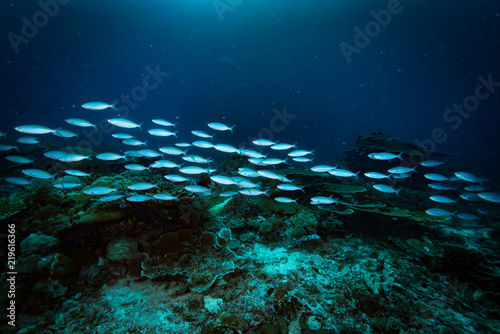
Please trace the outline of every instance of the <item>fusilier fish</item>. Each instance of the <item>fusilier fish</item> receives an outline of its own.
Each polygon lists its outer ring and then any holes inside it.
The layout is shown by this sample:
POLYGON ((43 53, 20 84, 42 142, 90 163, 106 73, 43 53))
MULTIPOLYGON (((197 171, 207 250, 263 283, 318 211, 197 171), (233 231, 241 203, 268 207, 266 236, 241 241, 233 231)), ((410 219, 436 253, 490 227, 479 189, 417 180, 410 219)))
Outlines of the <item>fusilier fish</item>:
POLYGON ((70 118, 64 120, 69 124, 80 127, 93 127, 97 129, 97 125, 91 123, 85 120, 78 118, 70 118))
POLYGON ((103 153, 96 155, 96 158, 100 160, 107 161, 115 161, 121 159, 127 160, 127 158, 125 155, 121 155, 116 153, 103 153))
POLYGON ((435 181, 441 182, 442 181, 449 181, 449 178, 440 174, 434 173, 426 173, 428 174, 424 174, 424 177, 430 180, 435 181))
POLYGON ((234 177, 232 178, 231 178, 239 188, 246 188, 244 189, 253 188, 260 188, 261 182, 257 183, 257 184, 245 179, 241 180, 237 180, 238 178, 239 177, 234 177))
POLYGON ((83 177, 87 177, 91 175, 91 173, 87 173, 77 170, 72 169, 68 169, 64 171, 67 174, 72 176, 83 177))
POLYGON ((99 198, 98 201, 103 202, 109 202, 118 200, 125 197, 125 195, 121 194, 109 194, 111 195, 106 195, 99 198))
POLYGON ((74 154, 71 153, 67 154, 66 154, 58 159, 59 161, 64 162, 76 162, 84 160, 91 160, 90 155, 86 156, 78 154, 74 154))
POLYGON ((230 127, 222 123, 214 122, 206 124, 211 128, 211 129, 219 131, 230 131, 232 134, 233 132, 233 128, 237 125, 234 125, 230 127))
POLYGON ((276 150, 287 150, 293 147, 294 148, 296 148, 296 144, 298 143, 292 144, 282 143, 278 143, 271 146, 271 149, 276 150))
POLYGON ((202 138, 209 138, 213 139, 213 136, 215 135, 210 135, 203 131, 199 130, 192 130, 191 133, 196 136, 202 138))
POLYGON ((20 149, 16 146, 4 144, 0 144, 0 151, 9 151, 13 150, 20 151, 20 149))
POLYGON ((201 148, 213 148, 214 146, 214 144, 206 141, 196 141, 192 143, 193 146, 201 148))
POLYGON ((235 184, 235 181, 234 181, 230 178, 226 176, 220 175, 214 175, 210 176, 210 179, 216 183, 226 185, 231 185, 235 184))
POLYGON ((314 154, 314 150, 310 151, 302 150, 295 150, 289 153, 288 152, 288 156, 293 157, 303 157, 310 154, 314 154))
POLYGON ((132 146, 147 146, 147 141, 142 142, 142 141, 132 138, 130 139, 126 139, 122 140, 122 144, 132 146))
POLYGON ((134 138, 134 136, 130 134, 122 133, 114 133, 116 134, 112 134, 112 137, 119 139, 123 139, 122 140, 126 139, 130 139, 134 138))
POLYGON ((458 212, 457 217, 464 220, 478 220, 479 218, 479 217, 473 214, 467 213, 459 213, 458 212))
POLYGON ((28 185, 32 184, 32 182, 24 178, 20 177, 6 177, 5 180, 6 181, 12 184, 21 185, 25 186, 28 185))
POLYGON ((55 175, 56 174, 52 175, 51 174, 45 171, 37 169, 24 169, 26 170, 22 170, 22 173, 26 175, 34 178, 45 179, 53 179, 55 175))
POLYGON ((48 128, 48 127, 37 125, 23 125, 15 127, 15 130, 22 133, 31 134, 46 134, 55 132, 56 130, 48 128))
POLYGON ((158 136, 163 137, 173 136, 177 138, 177 134, 179 131, 172 132, 164 129, 152 129, 148 130, 148 133, 154 136, 158 136))
POLYGON ((261 176, 260 175, 259 173, 249 168, 244 167, 240 167, 238 170, 238 173, 243 176, 252 178, 257 177, 261 176))
POLYGON ((484 200, 495 203, 500 203, 500 193, 486 192, 481 192, 483 193, 478 193, 478 196, 484 200))
POLYGON ((481 198, 477 193, 473 193, 469 192, 470 193, 463 193, 459 194, 459 197, 465 200, 470 201, 476 202, 481 200, 481 198))
POLYGON ((113 188, 102 186, 98 186, 96 187, 92 187, 85 190, 83 192, 88 195, 95 196, 101 196, 105 195, 118 191, 118 188, 113 188))
POLYGON ((186 155, 188 150, 183 151, 178 148, 172 147, 162 147, 158 149, 165 154, 174 155, 186 155))
POLYGON ((385 178, 390 179, 391 177, 391 175, 386 175, 381 173, 375 172, 368 172, 364 173, 365 176, 372 179, 383 179, 385 178))
POLYGON ((150 200, 154 200, 154 198, 150 196, 144 195, 133 195, 126 198, 126 200, 130 202, 136 202, 136 203, 149 201, 150 200))
POLYGON ((464 190, 471 192, 483 192, 488 189, 488 187, 483 185, 469 185, 465 187, 464 186, 464 190))
POLYGON ((262 161, 263 164, 267 165, 271 165, 286 164, 288 159, 289 158, 284 159, 270 158, 262 161))
POLYGON ((318 196, 311 198, 311 204, 314 205, 319 205, 323 204, 327 205, 332 204, 337 204, 338 202, 338 197, 337 199, 333 199, 333 195, 329 196, 331 197, 319 196, 318 196))
POLYGON ((149 158, 153 158, 160 157, 161 155, 161 154, 153 150, 149 149, 143 149, 136 152, 143 157, 149 158))
POLYGON ((368 157, 375 160, 389 160, 389 161, 397 158, 401 160, 402 160, 402 155, 403 153, 396 155, 392 153, 384 152, 379 152, 377 153, 372 153, 368 154, 368 157))
POLYGON ((257 158, 264 159, 268 156, 253 150, 247 149, 240 149, 239 153, 244 156, 246 156, 252 158, 257 158))
POLYGON ((17 141, 18 143, 31 145, 35 144, 39 144, 40 143, 40 139, 35 137, 21 137, 17 139, 17 141))
POLYGON ((129 190, 138 191, 148 190, 152 188, 158 188, 158 185, 149 183, 141 182, 142 183, 137 183, 130 185, 127 187, 129 190))
POLYGON ((239 151, 236 147, 226 144, 217 144, 213 146, 215 147, 214 148, 219 151, 227 153, 239 153, 239 151))
POLYGON ((294 161, 302 163, 311 162, 313 161, 313 159, 305 157, 294 157, 293 159, 294 161))
POLYGON ((186 155, 182 157, 182 159, 188 162, 195 163, 204 164, 208 164, 212 162, 213 160, 209 158, 204 158, 200 156, 196 155, 186 155))
POLYGON ((481 181, 479 178, 472 174, 467 172, 455 172, 454 175, 460 179, 467 182, 476 183, 480 183, 481 181))
POLYGON ((251 196, 258 196, 263 194, 269 197, 268 190, 264 191, 257 189, 253 188, 249 188, 247 189, 243 189, 239 190, 239 193, 244 195, 251 196))
POLYGON ((287 197, 277 197, 274 199, 278 202, 283 203, 293 203, 297 204, 297 200, 299 199, 291 199, 287 197))
POLYGON ((48 151, 42 154, 46 157, 54 160, 58 160, 64 156, 69 154, 68 152, 60 151, 52 150, 54 151, 48 151))
POLYGON ((177 123, 172 123, 166 120, 162 119, 152 119, 152 122, 159 125, 166 126, 170 126, 175 127, 177 123))
POLYGON ((433 189, 440 190, 445 190, 443 191, 452 190, 456 190, 456 188, 450 185, 442 183, 429 183, 428 186, 429 187, 433 189))
POLYGON ((69 130, 63 129, 57 129, 52 133, 55 135, 59 137, 66 138, 71 138, 79 136, 75 133, 69 130))
POLYGON ((399 193, 402 189, 403 188, 397 189, 397 190, 387 185, 381 184, 376 184, 372 186, 377 190, 386 193, 394 193, 397 195, 399 195, 399 193))
POLYGON ((126 169, 134 171, 140 171, 149 170, 149 168, 139 164, 128 164, 124 166, 126 169))
POLYGON ((420 165, 427 167, 433 167, 441 165, 445 163, 444 161, 430 160, 424 160, 420 165))
POLYGON ((168 174, 170 175, 164 175, 164 178, 172 182, 177 183, 190 181, 190 179, 180 175, 172 174, 168 174))
POLYGON ((179 172, 186 174, 194 175, 199 174, 206 173, 210 174, 211 170, 208 168, 204 168, 197 166, 187 166, 179 169, 179 172))
POLYGON ((454 214, 454 213, 448 211, 443 209, 437 208, 433 208, 425 210, 426 213, 432 216, 441 217, 450 216, 454 214))
POLYGON ((115 126, 123 128, 127 128, 131 129, 134 128, 138 128, 142 130, 142 123, 138 124, 132 121, 126 119, 120 118, 111 118, 113 119, 108 119, 108 122, 115 126))
POLYGON ((355 173, 352 172, 344 169, 332 169, 328 171, 328 173, 334 176, 341 177, 353 177, 358 178, 359 171, 355 173))
POLYGON ((259 146, 271 146, 276 144, 278 142, 274 142, 266 139, 257 139, 252 141, 253 144, 259 146))
POLYGON ((117 110, 116 106, 119 101, 117 100, 111 104, 106 103, 102 102, 88 102, 81 105, 81 107, 85 109, 97 111, 100 110, 104 110, 110 108, 114 109, 116 112, 117 110))
POLYGON ((179 198, 179 194, 178 196, 174 196, 168 193, 157 193, 159 194, 154 194, 153 197, 154 198, 158 200, 169 201, 174 200, 178 200, 179 198))
POLYGON ((394 167, 389 169, 388 172, 394 174, 405 174, 409 173, 416 172, 416 167, 418 166, 415 166, 412 168, 407 167, 403 166, 397 166, 399 167, 394 167))
POLYGON ((189 186, 185 186, 184 189, 190 192, 197 193, 197 194, 204 193, 209 193, 210 191, 210 189, 203 186, 197 185, 187 185, 189 186))
POLYGON ((176 163, 168 160, 158 160, 149 166, 152 168, 178 168, 181 166, 176 163))
POLYGON ((34 164, 34 160, 32 160, 22 156, 6 156, 5 159, 11 162, 19 164, 34 164))
POLYGON ((331 170, 337 168, 332 166, 326 165, 318 165, 316 166, 311 167, 311 170, 314 172, 327 172, 331 170))
POLYGON ((440 203, 447 203, 445 204, 452 203, 457 203, 457 200, 453 200, 445 196, 439 195, 433 195, 428 197, 433 201, 440 203))
POLYGON ((76 187, 80 187, 82 186, 81 183, 66 181, 61 181, 63 182, 56 183, 55 182, 54 187, 61 189, 71 189, 76 187))
POLYGON ((299 187, 295 185, 288 183, 283 183, 285 184, 281 184, 277 185, 277 188, 281 190, 288 191, 294 191, 299 190, 305 193, 305 192, 303 189, 303 187, 299 187))

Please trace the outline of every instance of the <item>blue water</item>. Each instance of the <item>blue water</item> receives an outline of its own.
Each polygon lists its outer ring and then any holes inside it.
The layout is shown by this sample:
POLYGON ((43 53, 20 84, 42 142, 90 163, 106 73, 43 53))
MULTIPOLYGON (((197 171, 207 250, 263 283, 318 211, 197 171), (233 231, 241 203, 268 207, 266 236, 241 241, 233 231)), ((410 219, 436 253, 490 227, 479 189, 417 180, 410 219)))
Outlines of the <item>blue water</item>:
POLYGON ((388 1, 298 1, 177 1, 173 4, 160 1, 70 1, 66 4, 60 4, 56 14, 41 24, 37 33, 15 49, 8 37, 9 32, 20 35, 27 18, 30 23, 42 9, 39 4, 2 2, 2 30, 3 132, 26 121, 53 126, 64 126, 63 117, 85 117, 94 123, 110 115, 82 110, 80 104, 90 101, 114 101, 141 85, 148 68, 158 68, 170 74, 131 110, 129 118, 139 122, 154 117, 177 119, 181 133, 203 126, 203 122, 220 121, 238 125, 233 141, 241 143, 270 125, 274 108, 296 115, 281 131, 274 131, 274 139, 299 143, 302 148, 315 149, 318 157, 333 161, 342 157, 340 151, 353 147, 357 136, 380 131, 409 142, 429 138, 433 129, 442 127, 448 138, 436 146, 435 150, 457 155, 454 161, 486 174, 493 170, 493 162, 498 161, 500 102, 498 91, 492 93, 455 129, 443 120, 444 111, 473 94, 481 76, 500 82, 499 43, 500 2, 496 1, 448 1, 440 3, 401 1, 386 27, 374 34, 367 45, 352 55, 349 64, 339 45, 344 42, 354 46, 355 28, 363 30, 374 18, 369 12, 387 10, 388 1))

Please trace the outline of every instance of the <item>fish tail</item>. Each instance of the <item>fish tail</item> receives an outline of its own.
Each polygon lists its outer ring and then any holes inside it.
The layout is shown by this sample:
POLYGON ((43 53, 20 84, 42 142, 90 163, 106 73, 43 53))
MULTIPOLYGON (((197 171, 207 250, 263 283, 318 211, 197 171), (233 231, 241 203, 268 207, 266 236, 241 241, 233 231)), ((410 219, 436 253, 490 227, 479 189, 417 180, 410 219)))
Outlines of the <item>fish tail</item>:
POLYGON ((120 103, 119 99, 117 99, 111 104, 111 108, 116 111, 118 111, 118 107, 117 109, 116 106, 119 102, 120 103))

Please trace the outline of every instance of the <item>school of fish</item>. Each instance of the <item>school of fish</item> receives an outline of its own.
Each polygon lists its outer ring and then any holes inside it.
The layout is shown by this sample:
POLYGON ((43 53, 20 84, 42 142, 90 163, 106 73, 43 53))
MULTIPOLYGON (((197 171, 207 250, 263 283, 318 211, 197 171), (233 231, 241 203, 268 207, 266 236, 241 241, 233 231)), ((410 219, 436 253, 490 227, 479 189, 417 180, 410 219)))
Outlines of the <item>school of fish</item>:
MULTIPOLYGON (((154 169, 169 169, 164 178, 175 183, 186 183, 184 189, 193 194, 205 196, 218 194, 223 197, 229 197, 237 195, 250 196, 269 195, 270 189, 264 189, 265 179, 278 180, 277 189, 294 194, 306 194, 303 186, 298 185, 284 175, 272 171, 268 168, 292 163, 305 164, 313 164, 314 150, 297 149, 297 143, 291 144, 256 138, 252 143, 262 151, 245 148, 238 148, 229 144, 213 142, 216 132, 228 132, 232 134, 236 125, 229 126, 219 122, 212 122, 207 124, 208 129, 190 131, 194 141, 186 142, 177 142, 179 130, 175 130, 177 124, 164 119, 151 119, 153 126, 147 130, 147 134, 175 143, 153 149, 148 147, 148 141, 140 141, 132 134, 124 132, 111 133, 112 137, 120 140, 122 144, 138 149, 122 152, 104 152, 96 154, 94 158, 108 162, 123 163, 124 169, 140 172, 150 172, 154 169), (240 167, 237 175, 220 175, 211 165, 212 161, 209 150, 244 156, 256 168, 240 167), (209 188, 196 184, 195 175, 208 174, 212 183, 219 186, 209 188), (137 158, 145 158, 153 161, 147 166, 136 163, 137 158), (270 156, 279 151, 284 151, 288 157, 283 159, 270 156), (193 150, 205 152, 204 156, 191 154, 193 150), (208 133, 212 129, 215 133, 208 133)), ((458 201, 500 203, 500 193, 489 190, 486 180, 464 171, 458 171, 448 176, 430 172, 425 174, 425 169, 432 168, 445 164, 445 161, 433 160, 426 160, 417 166, 401 166, 389 168, 386 173, 372 172, 363 173, 364 177, 374 180, 373 188, 381 192, 398 196, 403 188, 395 189, 391 183, 395 180, 407 178, 421 170, 429 181, 428 186, 437 192, 428 198, 439 204, 460 206, 458 201), (459 193, 458 197, 445 196, 445 192, 459 193)), ((44 170, 23 167, 27 165, 34 165, 37 161, 24 156, 22 148, 16 145, 0 144, 0 152, 6 154, 5 159, 21 167, 18 174, 5 177, 5 181, 16 185, 25 186, 33 183, 29 178, 50 180, 57 189, 82 188, 82 192, 103 202, 117 201, 123 199, 135 203, 153 200, 164 201, 176 201, 180 197, 164 192, 160 192, 159 185, 145 182, 136 183, 128 186, 129 193, 120 193, 117 187, 84 187, 82 183, 74 182, 57 182, 56 175, 44 170), (147 191, 152 189, 158 189, 153 195, 147 191)), ((80 118, 69 118, 64 121, 74 128, 70 129, 53 129, 46 126, 30 124, 15 126, 15 130, 24 135, 16 139, 19 145, 39 145, 41 141, 38 136, 50 134, 64 138, 77 138, 76 128, 91 128, 98 129, 97 125, 80 118)), ((476 214, 488 214, 487 209, 479 208, 475 213, 446 210, 437 206, 426 210, 430 216, 453 216, 466 220, 475 220, 481 218, 476 214)), ((42 153, 45 157, 70 164, 85 160, 92 160, 92 155, 84 155, 62 151, 53 150, 42 153)), ((316 165, 309 168, 314 172, 340 178, 358 178, 360 172, 355 172, 328 165, 316 165)), ((110 118, 106 121, 115 127, 126 131, 132 129, 142 130, 143 123, 139 123, 123 118, 110 118)), ((402 153, 377 152, 368 154, 369 159, 378 160, 382 165, 387 161, 403 161, 402 153)), ((94 111, 110 109, 116 110, 117 100, 111 104, 100 102, 90 102, 82 104, 82 108, 94 111)), ((319 194, 310 198, 310 205, 325 205, 338 204, 338 199, 319 194)), ((296 205, 300 197, 279 196, 274 198, 277 202, 296 205)), ((67 168, 63 173, 85 179, 89 174, 77 169, 67 168)), ((0 136, 5 138, 7 133, 2 131, 0 136)))

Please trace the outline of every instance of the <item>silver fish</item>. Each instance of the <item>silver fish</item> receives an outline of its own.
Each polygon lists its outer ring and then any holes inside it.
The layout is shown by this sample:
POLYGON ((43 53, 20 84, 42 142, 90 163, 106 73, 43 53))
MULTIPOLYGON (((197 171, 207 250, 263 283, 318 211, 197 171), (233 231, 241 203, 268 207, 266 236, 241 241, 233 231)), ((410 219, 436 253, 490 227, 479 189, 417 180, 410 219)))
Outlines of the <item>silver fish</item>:
POLYGON ((44 126, 36 125, 23 125, 15 127, 15 130, 21 132, 21 133, 32 134, 46 134, 55 132, 56 130, 48 128, 44 126))
POLYGON ((127 201, 132 202, 143 202, 151 200, 154 200, 154 198, 150 196, 144 195, 134 195, 127 197, 127 201))
POLYGON ((116 101, 111 104, 106 103, 102 102, 88 102, 81 105, 81 107, 85 109, 97 111, 100 110, 104 110, 110 108, 114 109, 115 111, 119 110, 116 108, 116 104, 119 102, 117 101, 116 101))
POLYGON ((233 132, 233 128, 236 126, 234 125, 230 127, 222 123, 214 122, 206 124, 211 128, 211 129, 219 131, 227 131, 229 130, 232 134, 233 132))
POLYGON ((323 204, 327 205, 332 204, 337 204, 338 202, 338 197, 337 199, 333 199, 333 195, 329 197, 322 196, 318 196, 311 198, 311 204, 314 205, 319 205, 323 204))
POLYGON ((172 126, 174 127, 178 124, 176 123, 172 123, 166 120, 162 119, 152 119, 152 122, 159 125, 166 126, 172 126))
POLYGON ((147 183, 141 182, 143 183, 137 183, 130 185, 127 187, 129 190, 138 191, 148 190, 152 188, 158 188, 158 185, 156 184, 147 183))
POLYGON ((78 118, 70 118, 64 120, 69 124, 80 127, 93 127, 97 129, 97 125, 91 123, 85 120, 78 118))
POLYGON ((102 154, 97 154, 96 157, 97 159, 105 161, 115 161, 120 159, 124 159, 127 160, 127 158, 124 154, 123 156, 115 153, 100 153, 102 154))
POLYGON ((293 203, 297 204, 297 200, 299 199, 291 199, 287 197, 277 197, 276 196, 275 201, 282 203, 293 203))
POLYGON ((213 139, 213 136, 215 135, 210 135, 203 131, 199 130, 192 130, 191 133, 196 136, 202 138, 209 138, 213 139))
POLYGON ((172 132, 164 129, 152 129, 148 130, 148 133, 154 136, 166 137, 171 136, 175 136, 177 139, 177 134, 179 131, 172 132))
POLYGON ((114 118, 106 120, 113 125, 117 126, 118 127, 131 129, 134 128, 138 128, 142 130, 142 123, 138 124, 132 121, 126 119, 120 118, 114 118))
POLYGON ((56 174, 52 175, 45 171, 37 169, 24 169, 26 170, 22 170, 22 173, 28 176, 41 179, 53 179, 55 175, 56 174))
POLYGON ((113 188, 101 186, 96 186, 98 187, 92 187, 85 190, 83 192, 88 195, 96 196, 100 196, 105 195, 118 191, 118 189, 117 188, 113 188))
POLYGON ((403 188, 397 189, 397 190, 387 185, 381 184, 376 184, 372 186, 377 190, 386 193, 394 193, 397 195, 399 195, 399 193, 402 189, 403 188))
POLYGON ((6 177, 5 180, 6 181, 12 184, 20 185, 24 185, 23 186, 32 184, 32 182, 24 178, 20 177, 6 177))
POLYGON ((199 185, 187 185, 189 186, 185 186, 184 189, 190 192, 197 193, 206 193, 210 192, 210 189, 199 185))

